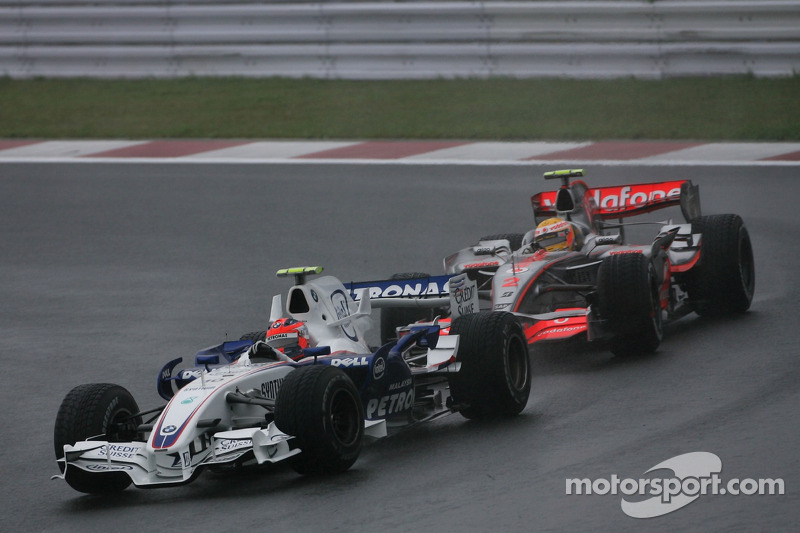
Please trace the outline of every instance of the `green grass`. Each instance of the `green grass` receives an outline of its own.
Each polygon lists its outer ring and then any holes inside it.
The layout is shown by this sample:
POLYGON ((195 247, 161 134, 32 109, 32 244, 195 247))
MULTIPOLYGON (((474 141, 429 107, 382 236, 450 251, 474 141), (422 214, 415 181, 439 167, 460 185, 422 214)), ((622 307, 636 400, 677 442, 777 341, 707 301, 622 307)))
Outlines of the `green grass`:
POLYGON ((196 78, 169 80, 0 79, 0 138, 213 138, 388 139, 541 140, 662 139, 800 141, 800 77, 769 79, 746 77, 722 77, 655 80, 477 79, 406 81, 371 81, 217 78, 196 78))

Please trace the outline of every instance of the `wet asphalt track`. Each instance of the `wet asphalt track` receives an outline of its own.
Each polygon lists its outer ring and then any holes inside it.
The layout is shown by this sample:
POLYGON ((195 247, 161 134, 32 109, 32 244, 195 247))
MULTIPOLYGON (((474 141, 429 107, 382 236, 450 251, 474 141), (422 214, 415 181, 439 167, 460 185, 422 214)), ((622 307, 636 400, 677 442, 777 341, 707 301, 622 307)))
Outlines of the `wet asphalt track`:
POLYGON ((524 231, 533 224, 528 197, 544 186, 542 171, 561 167, 515 167, 292 165, 0 164, 0 337, 3 366, 0 391, 5 414, 0 440, 3 508, 0 531, 172 531, 318 531, 771 530, 796 531, 800 525, 800 427, 800 337, 797 312, 800 217, 800 177, 796 168, 587 167, 590 186, 688 177, 700 184, 704 213, 737 212, 744 217, 754 242, 758 284, 751 312, 731 320, 684 319, 669 328, 657 355, 621 361, 600 350, 566 350, 533 355, 534 383, 529 407, 516 419, 490 423, 465 422, 458 414, 367 447, 351 472, 329 479, 305 479, 282 467, 230 478, 207 474, 186 487, 144 491, 131 488, 113 499, 85 496, 48 477, 57 472, 52 443, 54 417, 62 397, 77 383, 112 381, 131 389, 142 408, 159 405, 154 378, 164 361, 265 326, 271 296, 289 287, 273 275, 279 267, 324 264, 327 273, 347 279, 372 279, 403 271, 440 272, 441 257, 485 234, 524 231), (620 510, 621 495, 566 496, 566 478, 640 478, 651 467, 680 453, 708 451, 722 458, 722 478, 783 478, 784 496, 703 496, 683 509, 657 518, 633 520, 620 510))

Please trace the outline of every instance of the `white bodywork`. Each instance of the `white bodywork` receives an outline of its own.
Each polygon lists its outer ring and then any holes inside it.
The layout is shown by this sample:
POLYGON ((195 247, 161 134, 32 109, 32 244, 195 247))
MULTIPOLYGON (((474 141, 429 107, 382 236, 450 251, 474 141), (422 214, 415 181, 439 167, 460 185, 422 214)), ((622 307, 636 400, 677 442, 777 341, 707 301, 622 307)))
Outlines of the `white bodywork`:
MULTIPOLYGON (((264 418, 271 412, 284 378, 299 366, 313 363, 310 357, 298 362, 278 353, 274 362, 252 362, 246 350, 233 363, 208 369, 202 367, 180 372, 184 379, 194 379, 176 391, 154 423, 140 429, 146 440, 133 442, 109 442, 93 438, 64 446, 63 473, 53 477, 64 479, 69 469, 78 468, 91 472, 125 472, 137 486, 180 484, 190 481, 200 472, 200 467, 229 464, 242 460, 250 451, 256 463, 277 462, 303 452, 289 443, 293 437, 279 430, 274 422, 264 418)), ((288 293, 286 310, 289 316, 306 323, 313 347, 330 346, 330 355, 320 356, 321 364, 347 368, 367 365, 376 354, 367 346, 364 335, 371 325, 369 298, 362 294, 358 305, 339 280, 329 275, 293 286, 288 293)), ((427 363, 414 369, 409 375, 422 377, 458 371, 460 365, 455 360, 458 344, 458 336, 440 336, 437 346, 427 348, 427 363)), ((380 438, 387 435, 386 420, 364 420, 365 437, 380 438)), ((271 320, 284 316, 280 296, 273 299, 271 320)), ((449 412, 442 395, 434 417, 449 412)))

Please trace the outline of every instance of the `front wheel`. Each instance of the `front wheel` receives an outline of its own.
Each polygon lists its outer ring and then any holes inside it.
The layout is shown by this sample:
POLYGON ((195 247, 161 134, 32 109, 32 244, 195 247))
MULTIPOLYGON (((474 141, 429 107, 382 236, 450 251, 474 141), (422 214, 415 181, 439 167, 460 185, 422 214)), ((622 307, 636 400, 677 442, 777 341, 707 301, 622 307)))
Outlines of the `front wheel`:
POLYGON ((512 252, 518 250, 522 247, 522 243, 524 238, 524 234, 514 233, 509 233, 505 234, 496 234, 482 237, 478 240, 482 241, 503 240, 508 240, 512 252))
MULTIPOLYGON (((137 439, 137 428, 142 422, 138 405, 131 394, 124 388, 118 385, 104 383, 80 385, 71 390, 63 400, 57 414, 54 432, 54 443, 56 458, 61 459, 64 455, 63 447, 67 444, 71 445, 89 438, 99 436, 110 442, 130 442, 137 439)), ((65 478, 68 484, 77 491, 87 493, 108 493, 122 491, 132 483, 127 474, 120 472, 88 472, 76 467, 67 469, 65 478)))
POLYGON ((294 436, 301 453, 289 459, 291 465, 299 474, 332 474, 345 471, 353 465, 359 456, 363 441, 364 429, 364 414, 359 394, 352 380, 340 369, 326 365, 314 365, 297 368, 287 376, 280 388, 275 407, 275 424, 284 433, 294 436))
POLYGON ((655 352, 660 344, 663 334, 663 319, 660 301, 660 285, 653 262, 640 253, 627 253, 606 257, 599 269, 597 282, 599 311, 611 333, 610 347, 613 354, 620 356, 636 355, 655 352))
POLYGON ((482 312, 458 317, 452 325, 449 333, 460 335, 457 359, 461 364, 460 370, 448 377, 453 401, 463 416, 469 419, 516 415, 525 408, 530 394, 531 384, 531 373, 527 343, 521 326, 513 314, 505 312, 482 312))
POLYGON ((253 341, 254 343, 258 341, 265 341, 266 337, 266 331, 256 331, 254 332, 250 332, 245 334, 240 337, 239 341, 253 341))

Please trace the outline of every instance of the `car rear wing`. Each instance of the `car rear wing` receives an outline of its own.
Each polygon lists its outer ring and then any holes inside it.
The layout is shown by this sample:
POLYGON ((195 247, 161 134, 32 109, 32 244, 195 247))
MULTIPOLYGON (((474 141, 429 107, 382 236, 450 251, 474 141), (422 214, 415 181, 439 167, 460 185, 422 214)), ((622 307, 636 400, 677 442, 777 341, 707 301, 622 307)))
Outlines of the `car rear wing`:
MULTIPOLYGON (((619 219, 642 214, 672 206, 679 206, 687 223, 701 214, 699 194, 699 186, 693 185, 690 180, 676 180, 654 183, 647 183, 630 185, 601 187, 588 189, 586 193, 594 203, 594 217, 602 219, 619 219)), ((536 220, 559 215, 556 207, 558 191, 539 192, 530 198, 536 220)), ((578 204, 581 199, 575 199, 578 204)))

